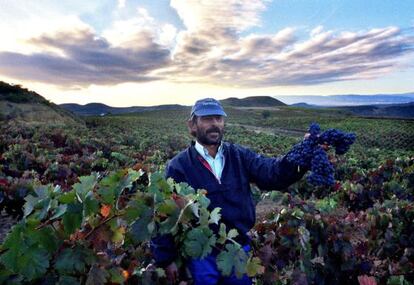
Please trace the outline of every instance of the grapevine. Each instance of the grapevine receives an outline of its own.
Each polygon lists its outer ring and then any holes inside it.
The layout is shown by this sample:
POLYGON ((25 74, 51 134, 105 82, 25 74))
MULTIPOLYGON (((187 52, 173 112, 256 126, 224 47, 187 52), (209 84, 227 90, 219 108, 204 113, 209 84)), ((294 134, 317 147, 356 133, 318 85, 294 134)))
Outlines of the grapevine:
POLYGON ((143 172, 130 169, 124 169, 103 176, 96 173, 81 178, 69 191, 63 192, 60 186, 46 185, 35 186, 34 192, 25 198, 24 213, 23 219, 14 226, 0 249, 0 284, 16 282, 20 283, 120 284, 124 283, 139 284, 159 284, 165 277, 163 270, 154 266, 148 246, 149 241, 157 235, 172 234, 177 247, 183 249, 178 258, 201 258, 210 254, 214 247, 221 251, 217 258, 224 261, 218 268, 225 275, 234 272, 238 276, 245 274, 253 276, 261 271, 260 261, 250 253, 246 253, 234 239, 239 233, 234 229, 227 229, 221 221, 220 208, 208 209, 210 203, 205 190, 196 190, 184 183, 177 184, 171 179, 165 180, 161 173, 151 173, 147 179, 143 172), (209 228, 213 223, 221 229, 216 233, 209 228))
POLYGON ((297 164, 302 167, 311 171, 307 178, 310 184, 322 186, 331 186, 335 183, 334 174, 334 168, 328 158, 326 151, 320 146, 322 145, 335 147, 335 154, 341 155, 347 152, 352 144, 355 142, 356 136, 352 133, 346 133, 336 129, 330 129, 320 134, 320 127, 317 123, 312 123, 309 128, 309 137, 300 143, 294 146, 292 150, 287 155, 288 160, 297 164))

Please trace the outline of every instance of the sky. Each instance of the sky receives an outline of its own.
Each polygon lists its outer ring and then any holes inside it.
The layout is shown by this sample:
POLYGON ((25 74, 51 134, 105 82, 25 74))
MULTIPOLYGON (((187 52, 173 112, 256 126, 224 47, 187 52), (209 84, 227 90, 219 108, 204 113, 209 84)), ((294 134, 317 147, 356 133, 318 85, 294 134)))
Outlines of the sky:
POLYGON ((59 0, 0 0, 0 80, 13 84, 20 84, 40 94, 54 103, 80 103, 100 102, 113 106, 145 106, 165 104, 193 104, 195 100, 206 97, 221 99, 231 97, 295 95, 370 94, 403 93, 414 92, 414 1, 410 0, 214 0, 59 0))

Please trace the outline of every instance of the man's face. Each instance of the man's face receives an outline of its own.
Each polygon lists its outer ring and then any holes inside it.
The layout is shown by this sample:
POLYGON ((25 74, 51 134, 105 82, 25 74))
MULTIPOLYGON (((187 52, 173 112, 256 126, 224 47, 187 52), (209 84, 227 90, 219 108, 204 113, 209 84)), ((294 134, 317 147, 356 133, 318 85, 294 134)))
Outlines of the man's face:
POLYGON ((191 130, 195 135, 197 139, 201 144, 208 145, 219 145, 223 137, 224 131, 224 117, 219 115, 213 115, 211 116, 202 116, 197 118, 196 123, 192 124, 191 130))

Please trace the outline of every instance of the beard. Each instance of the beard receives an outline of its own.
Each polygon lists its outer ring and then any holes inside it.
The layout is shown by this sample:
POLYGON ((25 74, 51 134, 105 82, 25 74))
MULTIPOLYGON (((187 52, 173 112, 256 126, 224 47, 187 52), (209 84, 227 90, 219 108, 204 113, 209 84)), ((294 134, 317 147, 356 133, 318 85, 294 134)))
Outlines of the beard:
POLYGON ((215 127, 217 128, 211 128, 205 131, 198 128, 197 129, 196 137, 199 142, 204 145, 220 145, 223 137, 224 131, 225 130, 215 127))

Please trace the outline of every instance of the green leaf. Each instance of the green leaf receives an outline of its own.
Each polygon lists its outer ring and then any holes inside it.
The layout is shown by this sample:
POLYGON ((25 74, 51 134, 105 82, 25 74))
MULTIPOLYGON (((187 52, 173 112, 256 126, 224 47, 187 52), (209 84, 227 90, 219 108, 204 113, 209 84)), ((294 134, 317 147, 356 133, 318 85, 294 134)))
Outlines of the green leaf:
POLYGON ((135 171, 131 169, 127 170, 122 170, 112 173, 108 177, 103 178, 99 185, 100 187, 97 193, 101 196, 103 204, 113 205, 115 200, 117 200, 119 196, 125 188, 131 188, 134 182, 139 179, 139 177, 144 173, 141 171, 135 171))
POLYGON ((189 206, 195 217, 196 216, 198 219, 199 217, 199 211, 200 207, 199 203, 191 203, 193 204, 189 204, 191 205, 189 206))
POLYGON ((29 281, 36 279, 44 275, 49 265, 50 252, 56 251, 57 246, 57 242, 50 228, 44 228, 38 231, 22 222, 12 228, 12 230, 7 237, 2 248, 5 252, 0 257, 0 262, 10 271, 20 275, 29 281))
POLYGON ((60 217, 64 214, 65 214, 67 209, 67 205, 66 204, 62 204, 60 205, 55 209, 54 213, 50 219, 51 220, 52 220, 56 219, 60 217))
POLYGON ((57 271, 61 274, 72 274, 77 273, 82 274, 86 272, 86 266, 91 264, 95 261, 95 257, 92 251, 88 249, 78 246, 72 248, 67 248, 62 251, 56 259, 55 267, 57 271))
POLYGON ((149 179, 150 179, 149 186, 154 186, 161 190, 162 192, 167 193, 172 193, 172 189, 173 190, 171 186, 164 177, 163 173, 159 172, 155 172, 150 174, 149 179))
POLYGON ((228 239, 232 239, 238 236, 239 235, 236 229, 231 229, 228 234, 227 237, 228 239))
POLYGON ((174 183, 172 178, 168 178, 167 182, 170 183, 171 187, 174 186, 176 193, 180 195, 184 196, 192 194, 195 194, 195 192, 194 188, 193 188, 186 183, 182 182, 177 184, 174 183))
POLYGON ((228 239, 232 239, 238 236, 238 233, 236 229, 231 229, 227 234, 226 230, 226 226, 224 223, 220 223, 219 236, 219 238, 217 242, 220 244, 224 244, 228 239))
POLYGON ((42 277, 46 272, 46 271, 49 266, 49 256, 46 250, 39 248, 35 246, 29 247, 23 247, 24 250, 18 250, 12 249, 5 252, 0 258, 0 262, 8 269, 15 273, 23 276, 29 281, 42 277))
POLYGON ((34 226, 32 227, 28 227, 27 232, 30 238, 34 243, 38 244, 38 246, 47 250, 49 254, 53 254, 57 249, 59 245, 62 242, 57 237, 55 232, 50 225, 41 229, 36 230, 34 226))
POLYGON ((187 233, 184 243, 184 249, 187 255, 193 258, 203 258, 212 252, 212 248, 216 243, 216 238, 213 233, 209 228, 205 227, 197 227, 199 228, 194 228, 187 233))
POLYGON ((125 155, 121 153, 115 152, 111 152, 111 157, 114 158, 120 162, 123 163, 127 162, 129 158, 125 155))
POLYGON ((233 272, 240 279, 246 272, 246 268, 248 257, 246 253, 242 247, 236 244, 226 244, 226 250, 222 251, 217 257, 216 262, 217 260, 217 265, 219 269, 224 276, 230 276, 233 272))
POLYGON ((76 197, 76 193, 74 191, 70 191, 70 192, 63 193, 62 195, 58 197, 58 201, 63 204, 67 204, 72 203, 74 202, 76 197))
MULTIPOLYGON (((180 215, 181 210, 177 207, 175 211, 168 216, 165 220, 159 223, 159 233, 161 234, 165 234, 169 233, 176 234, 176 232, 178 229, 176 225, 177 222, 180 215)), ((181 218, 181 222, 183 223, 184 218, 181 218)))
POLYGON ((144 212, 142 216, 131 225, 129 233, 135 243, 141 243, 141 242, 149 240, 151 238, 151 234, 148 229, 148 223, 149 225, 151 221, 152 223, 153 215, 153 211, 151 208, 147 208, 144 212))
POLYGON ((210 201, 206 196, 204 193, 207 191, 205 190, 198 190, 197 195, 197 200, 199 203, 201 207, 206 208, 210 205, 210 201))
POLYGON ((177 211, 178 207, 176 203, 171 199, 167 199, 162 202, 163 203, 158 204, 156 210, 159 215, 170 215, 176 211, 177 211))
MULTIPOLYGON (((128 202, 128 204, 125 210, 125 218, 128 223, 131 223, 138 219, 145 211, 147 211, 150 207, 145 204, 142 196, 137 194, 136 198, 128 202)), ((137 193, 140 194, 142 193, 137 193)))
POLYGON ((37 210, 34 215, 34 218, 41 220, 45 218, 51 206, 52 199, 48 196, 53 190, 50 185, 46 186, 42 186, 35 189, 35 196, 29 194, 25 199, 26 202, 24 206, 24 216, 26 217, 32 214, 33 210, 37 210))
POLYGON ((223 223, 220 224, 219 233, 219 239, 218 237, 217 243, 222 244, 224 244, 225 243, 227 239, 226 227, 227 226, 223 223))
POLYGON ((89 192, 85 197, 84 199, 83 208, 83 215, 85 219, 88 216, 93 215, 97 213, 99 209, 99 203, 96 199, 93 194, 93 192, 89 192))
POLYGON ((95 173, 90 174, 92 175, 79 177, 80 182, 73 185, 73 190, 74 188, 77 197, 80 202, 83 202, 88 193, 92 192, 96 185, 97 185, 99 174, 95 173))
POLYGON ((208 210, 205 208, 200 208, 199 215, 199 222, 200 226, 208 226, 209 222, 209 218, 210 214, 208 210))
POLYGON ((49 266, 49 256, 46 250, 37 248, 36 247, 32 247, 24 251, 23 255, 19 257, 19 273, 29 280, 33 280, 41 277, 45 274, 47 269, 49 266))
POLYGON ((217 208, 214 208, 212 212, 210 214, 210 218, 208 223, 210 224, 213 223, 218 225, 219 222, 221 218, 221 213, 220 215, 221 208, 215 207, 217 208))
POLYGON ((82 221, 83 216, 82 213, 83 208, 81 204, 77 203, 75 204, 68 204, 66 213, 63 216, 62 221, 64 228, 65 234, 69 235, 75 232, 76 229, 80 228, 82 221))

